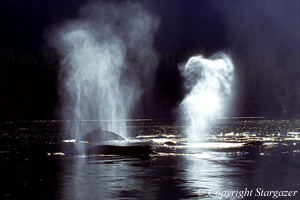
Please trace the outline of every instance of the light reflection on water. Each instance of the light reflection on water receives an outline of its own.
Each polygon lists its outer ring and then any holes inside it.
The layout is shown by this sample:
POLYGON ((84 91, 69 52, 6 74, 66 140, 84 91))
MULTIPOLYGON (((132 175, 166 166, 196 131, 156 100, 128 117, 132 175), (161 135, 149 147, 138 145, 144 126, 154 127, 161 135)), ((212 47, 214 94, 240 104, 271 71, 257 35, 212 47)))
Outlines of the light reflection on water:
POLYGON ((68 169, 62 175, 62 179, 69 177, 64 182, 63 190, 61 193, 63 199, 119 199, 126 190, 128 198, 129 196, 135 197, 138 190, 142 189, 143 182, 137 177, 143 176, 143 172, 138 165, 149 165, 149 161, 142 161, 135 158, 127 158, 115 157, 110 158, 108 157, 104 158, 93 156, 90 157, 72 158, 72 162, 68 169))
MULTIPOLYGON (((28 196, 41 191, 37 196, 42 199, 47 199, 43 191, 51 190, 52 195, 48 199, 126 199, 225 199, 214 195, 219 191, 233 191, 254 190, 258 188, 266 190, 294 190, 299 191, 295 198, 287 197, 278 199, 299 199, 300 187, 300 140, 294 133, 299 132, 300 125, 299 121, 291 125, 278 121, 272 121, 276 130, 271 130, 269 121, 247 121, 237 125, 235 121, 221 124, 210 137, 206 137, 201 140, 190 143, 182 133, 183 127, 159 121, 135 121, 133 126, 127 126, 137 137, 129 138, 128 143, 148 143, 156 153, 148 157, 130 157, 106 155, 84 156, 53 156, 43 157, 42 162, 39 157, 26 157, 11 163, 7 168, 12 171, 0 170, 7 173, 27 175, 27 178, 11 178, 11 183, 20 182, 21 188, 7 190, 5 194, 13 197, 14 193, 28 192, 28 196), (32 183, 32 188, 25 188, 32 183), (12 166, 18 165, 15 170, 12 166), (290 137, 289 132, 293 133, 290 137), (21 168, 25 165, 26 169, 21 168), (293 127, 289 129, 285 127, 293 127)), ((1 147, 2 156, 10 155, 8 149, 1 147)), ((242 199, 272 199, 272 197, 259 198, 254 196, 242 199)), ((226 199, 239 199, 234 196, 226 199)), ((1 161, 0 167, 6 164, 1 161)), ((1 134, 2 139, 7 135, 1 134)), ((25 131, 23 126, 20 130, 25 131)), ((15 133, 19 135, 20 131, 15 133)))
MULTIPOLYGON (((233 191, 254 190, 261 187, 265 190, 295 190, 299 191, 299 166, 299 156, 295 155, 267 156, 263 156, 258 152, 266 150, 260 147, 252 146, 246 150, 231 146, 227 149, 214 148, 210 149, 201 145, 197 146, 199 148, 185 148, 174 146, 158 145, 153 147, 157 153, 148 158, 125 157, 111 156, 95 156, 63 158, 72 160, 71 168, 65 171, 62 178, 65 179, 65 184, 61 193, 63 199, 93 199, 97 198, 112 199, 197 199, 201 198, 222 199, 220 196, 215 196, 218 191, 233 191)), ((225 199, 238 199, 234 195, 225 199)), ((253 197, 246 197, 242 199, 253 199, 253 197)))
POLYGON ((118 199, 122 198, 131 199, 159 199, 165 198, 169 199, 194 198, 200 197, 197 192, 199 188, 217 188, 222 186, 224 181, 222 175, 224 172, 224 168, 217 164, 213 164, 219 155, 215 153, 202 153, 194 154, 181 152, 183 153, 159 153, 148 158, 120 157, 115 156, 111 157, 95 156, 82 157, 60 158, 66 168, 60 177, 64 180, 63 189, 60 193, 62 199, 95 199, 99 198, 108 199, 118 199))

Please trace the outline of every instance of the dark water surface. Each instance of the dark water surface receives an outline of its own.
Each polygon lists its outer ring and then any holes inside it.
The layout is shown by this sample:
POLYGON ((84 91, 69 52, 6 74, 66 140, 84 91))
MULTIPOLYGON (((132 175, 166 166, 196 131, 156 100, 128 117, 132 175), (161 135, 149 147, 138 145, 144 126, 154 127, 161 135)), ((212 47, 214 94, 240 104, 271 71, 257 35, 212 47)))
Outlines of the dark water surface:
MULTIPOLYGON (((220 120, 207 136, 190 140, 183 134, 184 127, 171 120, 142 120, 128 121, 128 130, 134 134, 129 139, 130 143, 150 144, 157 154, 142 157, 134 156, 101 155, 87 156, 79 156, 50 155, 46 153, 59 144, 64 145, 62 141, 65 137, 62 129, 64 121, 24 121, 0 122, 0 154, 1 194, 0 199, 82 199, 86 200, 91 199, 288 199, 300 199, 300 120, 242 119, 220 120)), ((100 122, 92 121, 86 121, 92 128, 97 128, 100 122)))

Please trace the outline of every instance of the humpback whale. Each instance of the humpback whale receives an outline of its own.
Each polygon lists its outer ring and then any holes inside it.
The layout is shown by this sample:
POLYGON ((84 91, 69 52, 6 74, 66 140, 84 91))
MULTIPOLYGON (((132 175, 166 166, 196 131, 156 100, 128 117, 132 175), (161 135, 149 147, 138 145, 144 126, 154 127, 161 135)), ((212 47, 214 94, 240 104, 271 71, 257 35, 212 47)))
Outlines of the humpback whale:
POLYGON ((94 130, 84 135, 80 138, 79 137, 79 141, 86 141, 90 143, 99 143, 112 140, 126 140, 123 137, 115 133, 109 131, 103 130, 100 126, 100 128, 94 130))
POLYGON ((151 145, 139 145, 127 146, 107 145, 94 145, 92 146, 87 146, 82 149, 75 149, 68 151, 62 152, 66 155, 74 155, 81 154, 83 151, 85 155, 95 155, 99 154, 108 155, 113 155, 132 156, 137 156, 153 154, 155 153, 151 150, 151 145))
POLYGON ((76 145, 73 145, 66 148, 63 147, 63 154, 68 155, 76 155, 78 154, 93 155, 99 154, 110 155, 108 154, 115 155, 134 156, 154 154, 152 150, 150 145, 146 145, 128 144, 124 146, 116 145, 108 145, 104 142, 116 140, 126 140, 123 137, 113 132, 108 131, 101 129, 103 128, 98 128, 78 138, 75 142, 79 142, 83 143, 80 148, 76 148, 76 145))

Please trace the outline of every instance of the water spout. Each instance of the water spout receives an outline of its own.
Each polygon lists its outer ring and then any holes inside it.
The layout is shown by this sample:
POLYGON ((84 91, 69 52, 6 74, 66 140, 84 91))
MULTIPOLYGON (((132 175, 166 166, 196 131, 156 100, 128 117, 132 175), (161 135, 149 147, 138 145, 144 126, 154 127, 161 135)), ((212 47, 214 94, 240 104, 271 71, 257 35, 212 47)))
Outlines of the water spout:
POLYGON ((180 108, 182 112, 182 119, 188 127, 186 131, 191 139, 203 136, 207 132, 209 127, 213 125, 215 119, 223 117, 228 109, 229 102, 232 97, 232 89, 234 78, 234 66, 230 57, 223 53, 219 53, 208 59, 207 59, 200 55, 200 56, 191 57, 186 64, 179 66, 185 82, 185 86, 187 90, 187 94, 181 103, 180 108))
POLYGON ((60 90, 63 107, 61 116, 65 119, 71 119, 73 123, 66 126, 66 132, 71 133, 71 137, 78 138, 84 134, 83 130, 92 130, 87 128, 83 128, 82 120, 101 119, 109 120, 104 123, 98 124, 105 130, 114 132, 124 137, 128 136, 125 120, 119 119, 129 119, 134 112, 142 96, 151 86, 152 79, 157 66, 158 60, 152 46, 154 35, 158 26, 158 18, 148 12, 140 5, 135 3, 125 2, 114 3, 110 2, 97 2, 93 1, 81 8, 77 19, 69 20, 59 25, 53 27, 49 34, 49 44, 56 49, 61 58, 61 66, 59 78, 60 82, 60 90))

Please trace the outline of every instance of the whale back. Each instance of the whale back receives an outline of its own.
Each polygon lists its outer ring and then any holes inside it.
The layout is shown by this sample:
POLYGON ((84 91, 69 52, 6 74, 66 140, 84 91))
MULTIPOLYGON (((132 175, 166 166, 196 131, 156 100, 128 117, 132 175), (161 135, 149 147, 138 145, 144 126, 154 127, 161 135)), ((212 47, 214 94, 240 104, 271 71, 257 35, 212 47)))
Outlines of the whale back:
POLYGON ((86 141, 90 143, 99 143, 112 140, 123 140, 125 139, 121 136, 113 132, 108 131, 101 129, 103 128, 98 128, 84 135, 79 139, 82 141, 86 141))

